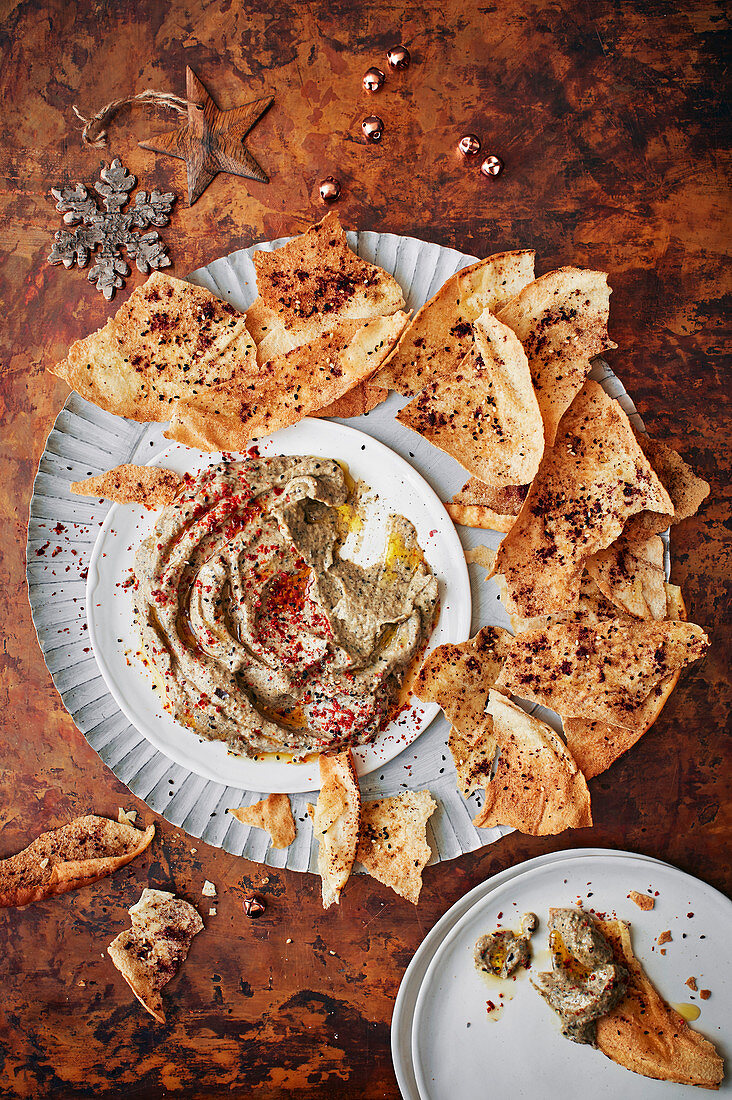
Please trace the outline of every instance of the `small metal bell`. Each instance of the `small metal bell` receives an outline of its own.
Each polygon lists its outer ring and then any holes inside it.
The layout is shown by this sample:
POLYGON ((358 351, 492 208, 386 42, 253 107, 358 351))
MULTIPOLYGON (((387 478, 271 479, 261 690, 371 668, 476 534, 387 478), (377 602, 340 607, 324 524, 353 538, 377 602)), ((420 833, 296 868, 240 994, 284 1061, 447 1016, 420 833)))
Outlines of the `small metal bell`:
POLYGON ((410 54, 407 48, 400 44, 389 49, 387 53, 387 58, 390 66, 396 70, 403 70, 409 67, 411 60, 410 54))
POLYGON ((467 134, 461 138, 458 145, 458 149, 461 154, 466 157, 474 156, 480 151, 481 143, 478 137, 474 134, 467 134))
POLYGON ((480 169, 483 174, 488 177, 497 177, 502 171, 504 166, 502 160, 498 157, 494 155, 489 155, 483 162, 480 169))
POLYGON ((263 900, 254 895, 253 895, 244 899, 243 906, 245 914, 252 918, 257 918, 265 912, 266 906, 263 900))
POLYGON ((319 190, 321 201, 327 205, 334 203, 339 199, 341 192, 341 184, 335 177, 329 176, 322 180, 319 186, 319 190))
POLYGON ((385 76, 384 72, 376 67, 370 67, 364 75, 362 81, 364 90, 370 93, 375 93, 379 91, 385 82, 385 76))
POLYGON ((384 124, 382 119, 374 115, 370 115, 363 119, 361 126, 364 134, 367 140, 372 143, 376 143, 380 142, 383 135, 384 124))

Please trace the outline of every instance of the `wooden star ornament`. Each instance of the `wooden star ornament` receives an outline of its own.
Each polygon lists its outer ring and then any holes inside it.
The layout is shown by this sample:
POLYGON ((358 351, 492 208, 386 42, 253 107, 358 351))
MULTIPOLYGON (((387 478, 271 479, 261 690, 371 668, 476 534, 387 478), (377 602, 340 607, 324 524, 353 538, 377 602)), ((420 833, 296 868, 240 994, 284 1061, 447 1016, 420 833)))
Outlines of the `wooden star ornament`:
POLYGON ((185 125, 176 130, 154 136, 138 143, 143 148, 183 160, 187 163, 188 202, 192 206, 219 172, 225 172, 267 183, 269 178, 246 147, 243 140, 272 104, 274 96, 265 97, 227 111, 221 111, 191 68, 186 68, 188 119, 185 125))

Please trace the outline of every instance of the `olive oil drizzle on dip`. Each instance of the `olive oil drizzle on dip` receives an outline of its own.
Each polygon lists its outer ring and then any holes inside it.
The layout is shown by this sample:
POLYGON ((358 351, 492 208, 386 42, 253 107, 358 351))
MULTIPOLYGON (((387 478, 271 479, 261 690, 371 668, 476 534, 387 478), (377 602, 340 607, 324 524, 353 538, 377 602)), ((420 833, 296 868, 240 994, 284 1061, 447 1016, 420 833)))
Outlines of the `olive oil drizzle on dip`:
POLYGON ((174 502, 164 508, 150 536, 141 545, 135 557, 136 612, 145 654, 164 683, 167 705, 177 719, 207 739, 226 741, 231 751, 241 754, 283 753, 298 761, 311 752, 333 751, 370 741, 390 722, 404 678, 429 639, 438 607, 438 583, 425 561, 411 522, 396 513, 387 517, 382 557, 365 567, 340 554, 349 532, 362 528, 361 489, 334 460, 303 456, 279 456, 242 462, 222 461, 187 479, 174 502))

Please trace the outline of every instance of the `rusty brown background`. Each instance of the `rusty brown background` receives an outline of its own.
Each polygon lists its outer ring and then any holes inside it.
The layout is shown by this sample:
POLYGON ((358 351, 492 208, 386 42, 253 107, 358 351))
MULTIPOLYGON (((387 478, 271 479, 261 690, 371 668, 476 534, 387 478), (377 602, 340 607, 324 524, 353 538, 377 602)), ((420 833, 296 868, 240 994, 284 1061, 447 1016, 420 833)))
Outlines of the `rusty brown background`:
POLYGON ((611 331, 619 350, 608 356, 653 432, 682 451, 713 486, 700 515, 674 531, 673 580, 682 585, 692 618, 708 628, 714 643, 708 657, 685 677, 655 727, 633 751, 591 784, 596 827, 554 839, 509 838, 481 852, 429 869, 417 910, 365 876, 351 882, 339 908, 323 914, 315 877, 270 872, 194 841, 163 821, 150 853, 102 885, 28 908, 0 913, 0 1096, 391 1097, 398 1095, 389 1052, 389 1022, 400 978, 420 940, 455 899, 497 869, 550 850, 590 844, 626 848, 669 860, 723 889, 730 890, 729 632, 730 628, 729 375, 724 375, 724 310, 729 290, 728 124, 723 108, 725 32, 723 4, 688 0, 497 0, 420 0, 419 4, 313 0, 187 0, 7 0, 2 6, 2 164, 0 590, 4 634, 0 664, 0 855, 10 854, 43 829, 88 811, 111 814, 135 803, 75 729, 55 692, 34 637, 23 577, 27 511, 38 454, 68 391, 44 370, 115 309, 80 274, 45 264, 52 232, 61 224, 47 191, 54 183, 94 182, 102 156, 120 155, 144 187, 174 188, 182 199, 165 236, 180 275, 238 247, 298 230, 321 215, 316 183, 331 172, 343 179, 342 218, 348 227, 412 234, 481 255, 511 247, 536 247, 539 272, 570 262, 608 270, 613 289, 611 331), (183 93, 185 64, 191 64, 223 109, 275 91, 276 104, 251 135, 248 145, 273 179, 269 186, 220 175, 193 208, 186 208, 184 166, 136 147, 137 140, 172 127, 174 116, 143 107, 114 121, 107 154, 82 148, 71 104, 89 113, 111 99, 149 87, 183 93), (144 884, 171 888, 197 902, 205 876, 219 887, 218 909, 168 994, 169 1021, 159 1027, 138 1007, 104 953, 144 884), (400 39, 412 50, 413 65, 367 102, 360 76, 400 39), (454 144, 470 130, 507 163, 504 175, 492 182, 458 162, 454 144), (257 924, 242 916, 241 899, 250 883, 260 884, 269 909, 257 924), (387 127, 380 147, 360 145, 359 120, 375 108, 387 127))

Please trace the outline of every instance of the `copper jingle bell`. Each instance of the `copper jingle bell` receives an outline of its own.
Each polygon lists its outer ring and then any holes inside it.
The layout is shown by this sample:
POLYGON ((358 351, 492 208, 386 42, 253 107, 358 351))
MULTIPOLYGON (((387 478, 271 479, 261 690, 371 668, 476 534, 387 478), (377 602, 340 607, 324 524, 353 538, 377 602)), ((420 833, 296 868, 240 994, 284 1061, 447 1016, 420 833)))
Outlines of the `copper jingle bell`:
POLYGON ((255 895, 251 895, 244 900, 243 905, 245 914, 251 918, 256 919, 264 913, 266 908, 264 901, 255 895))
POLYGON ((461 154, 466 157, 475 155, 480 151, 481 143, 476 134, 467 134, 461 138, 458 145, 458 149, 461 154))
POLYGON ((390 48, 387 52, 387 58, 390 66, 396 70, 403 70, 409 67, 411 60, 410 54, 407 48, 401 44, 390 48))
POLYGON ((504 166, 500 158, 494 155, 491 155, 486 158, 481 165, 480 169, 483 175, 490 177, 498 176, 502 171, 504 166))
POLYGON ((385 82, 385 76, 384 72, 376 67, 370 67, 363 76, 362 83, 365 91, 371 93, 375 93, 379 91, 385 82))
POLYGON ((370 115, 363 120, 361 126, 364 134, 367 140, 372 143, 378 143, 381 139, 383 135, 384 124, 382 119, 374 115, 370 115))
POLYGON ((325 204, 331 204, 335 202, 339 199, 341 192, 341 184, 335 177, 329 176, 322 180, 319 186, 319 190, 321 201, 325 204))

